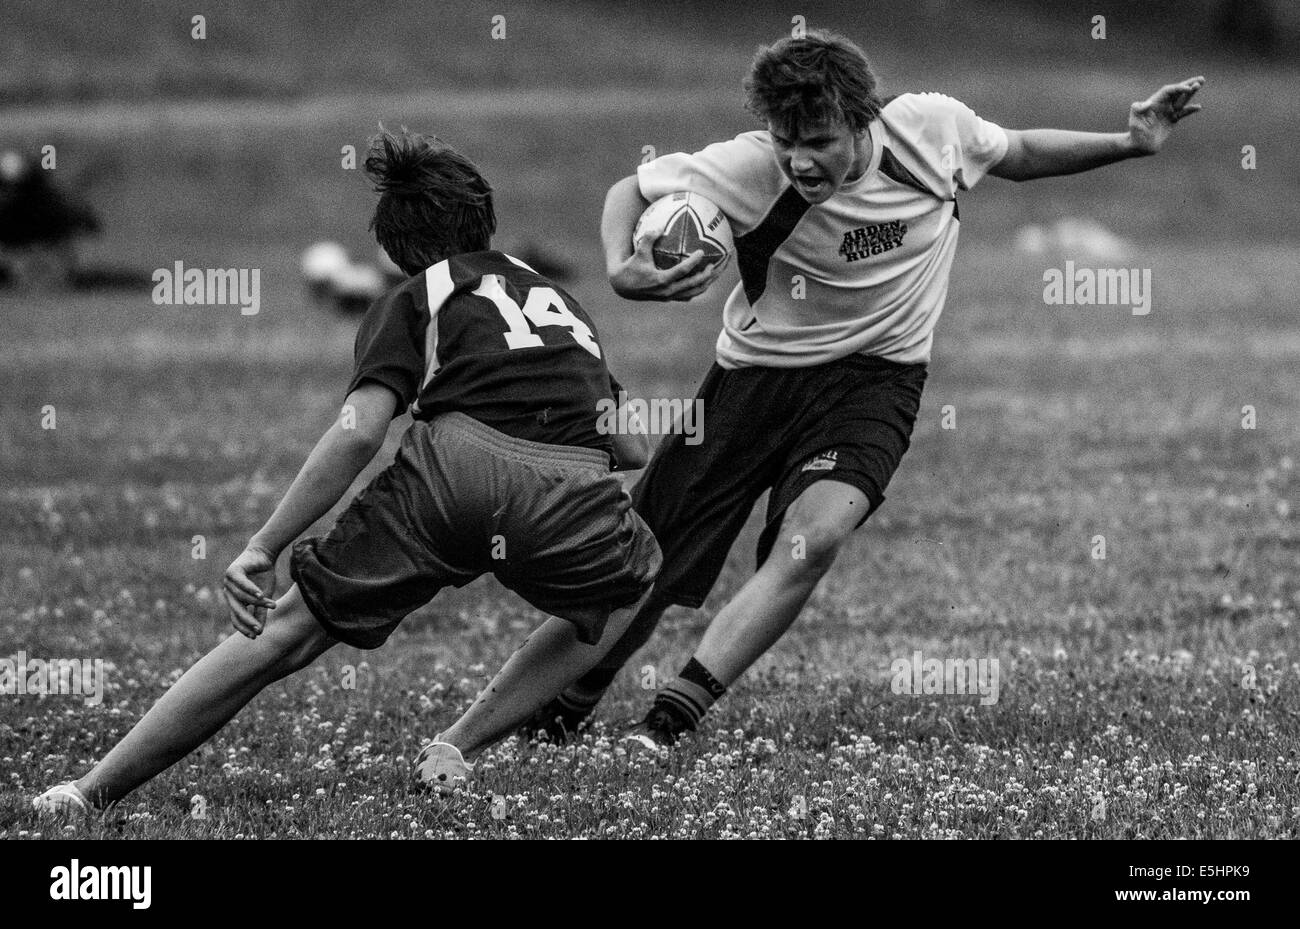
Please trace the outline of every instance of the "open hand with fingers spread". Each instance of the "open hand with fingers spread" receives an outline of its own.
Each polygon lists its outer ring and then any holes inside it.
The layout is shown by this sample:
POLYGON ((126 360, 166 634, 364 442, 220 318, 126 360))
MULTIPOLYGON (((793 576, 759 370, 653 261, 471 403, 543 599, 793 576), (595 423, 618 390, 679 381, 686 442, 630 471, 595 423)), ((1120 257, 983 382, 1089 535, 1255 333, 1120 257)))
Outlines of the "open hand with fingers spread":
POLYGON ((232 624, 237 631, 250 638, 256 638, 264 628, 266 610, 275 608, 276 603, 273 598, 275 582, 275 556, 259 548, 250 546, 237 557, 226 570, 223 580, 223 586, 232 624))
POLYGON ((634 300, 687 301, 703 293, 710 287, 721 271, 724 261, 717 261, 706 264, 704 251, 697 250, 672 268, 660 269, 655 264, 652 251, 654 242, 653 236, 643 236, 636 244, 633 252, 623 263, 610 270, 609 277, 612 288, 625 299, 634 300))
POLYGON ((1188 103, 1195 94, 1205 83, 1204 76, 1197 76, 1178 83, 1164 86, 1145 101, 1135 102, 1131 106, 1129 118, 1129 136, 1134 150, 1142 154, 1154 154, 1159 151, 1171 133, 1174 125, 1182 119, 1200 110, 1201 105, 1188 103))

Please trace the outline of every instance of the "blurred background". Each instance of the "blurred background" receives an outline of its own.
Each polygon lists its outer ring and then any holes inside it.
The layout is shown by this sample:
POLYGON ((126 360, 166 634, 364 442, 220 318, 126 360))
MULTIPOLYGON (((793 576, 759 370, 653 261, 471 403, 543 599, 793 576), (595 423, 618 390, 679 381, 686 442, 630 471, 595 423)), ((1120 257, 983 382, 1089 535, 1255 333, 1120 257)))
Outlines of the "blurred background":
POLYGON ((505 238, 536 235, 580 262, 590 261, 602 192, 639 162, 646 145, 660 152, 696 148, 754 125, 741 108, 740 80, 754 47, 789 31, 793 18, 845 31, 868 51, 889 92, 925 89, 953 94, 988 118, 1008 126, 1061 125, 1084 129, 1121 129, 1126 105, 1165 82, 1205 72, 1207 113, 1157 162, 1025 188, 991 184, 978 195, 979 242, 1028 222, 1082 214, 1134 236, 1175 234, 1201 240, 1273 240, 1293 234, 1296 199, 1266 180, 1289 183, 1299 175, 1300 156, 1289 142, 1295 124, 1300 6, 1278 0, 1187 0, 1167 3, 935 0, 907 3, 614 3, 214 2, 189 11, 163 1, 81 3, 11 0, 0 13, 0 144, 29 156, 48 143, 58 152, 57 178, 89 198, 104 226, 88 257, 158 266, 173 253, 207 264, 246 246, 257 251, 239 262, 274 269, 278 252, 313 238, 340 238, 347 247, 372 252, 364 225, 373 201, 360 172, 340 169, 340 148, 363 145, 379 121, 438 133, 477 159, 499 188, 505 238), (1253 144, 1269 170, 1240 175, 1240 148, 1253 144), (206 39, 191 38, 194 14, 206 18, 206 39), (1105 39, 1093 38, 1095 16, 1105 16, 1105 39))
MULTIPOLYGON (((510 3, 339 2, 330 4, 214 2, 194 11, 147 0, 94 4, 13 0, 0 13, 0 148, 34 166, 43 145, 55 146, 57 170, 34 173, 74 195, 53 223, 85 237, 78 253, 111 282, 113 268, 165 266, 177 257, 200 266, 261 267, 265 286, 292 285, 278 270, 312 240, 334 239, 369 261, 375 251, 365 228, 373 200, 360 171, 341 168, 343 145, 363 155, 366 138, 381 122, 439 134, 478 161, 500 191, 501 244, 508 248, 535 241, 577 265, 585 276, 596 270, 596 227, 604 190, 649 152, 696 148, 754 126, 741 106, 740 79, 755 47, 788 31, 795 20, 845 31, 868 51, 888 91, 937 90, 956 96, 993 121, 1012 127, 1122 128, 1126 104, 1166 82, 1206 72, 1206 111, 1158 161, 1026 187, 991 183, 979 192, 967 239, 986 245, 1072 217, 1093 222, 1121 237, 1269 243, 1294 236, 1300 157, 1290 139, 1296 120, 1300 6, 1278 0, 1189 0, 1160 4, 930 0, 913 3, 510 3), (1266 169, 1242 173, 1243 145, 1253 145, 1266 169), (193 15, 204 16, 205 39, 193 39, 193 15), (1105 17, 1105 39, 1095 38, 1095 17, 1105 17)), ((28 233, 43 242, 57 232, 28 233)), ((279 320, 290 310, 273 301, 279 320)), ((21 229, 6 240, 21 246, 21 229)))

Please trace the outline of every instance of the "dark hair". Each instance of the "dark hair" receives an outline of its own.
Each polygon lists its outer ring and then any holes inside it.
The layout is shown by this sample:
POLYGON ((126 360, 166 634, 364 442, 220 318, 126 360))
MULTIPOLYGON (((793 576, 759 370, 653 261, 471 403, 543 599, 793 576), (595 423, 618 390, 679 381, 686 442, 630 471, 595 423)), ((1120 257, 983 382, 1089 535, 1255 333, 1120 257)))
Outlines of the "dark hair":
POLYGON ((799 38, 784 38, 757 51, 744 83, 747 110, 776 127, 796 131, 808 124, 846 124, 854 133, 864 131, 883 106, 877 88, 877 79, 863 51, 848 38, 822 30, 814 30, 799 38))
POLYGON ((364 167, 380 197, 370 224, 378 242, 398 267, 408 275, 415 275, 454 254, 487 249, 496 226, 491 187, 473 163, 437 138, 408 132, 404 126, 398 135, 380 127, 380 133, 371 139, 364 167))

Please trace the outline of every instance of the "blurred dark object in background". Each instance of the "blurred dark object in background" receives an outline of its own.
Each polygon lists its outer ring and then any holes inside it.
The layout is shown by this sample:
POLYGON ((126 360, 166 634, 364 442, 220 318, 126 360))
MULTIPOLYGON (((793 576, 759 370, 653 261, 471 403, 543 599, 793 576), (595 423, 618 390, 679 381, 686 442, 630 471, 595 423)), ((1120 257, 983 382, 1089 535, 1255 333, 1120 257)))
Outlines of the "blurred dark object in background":
POLYGON ((101 224, 94 210, 77 196, 59 189, 54 183, 50 172, 42 169, 36 160, 14 150, 0 151, 0 287, 26 284, 63 286, 73 282, 77 275, 76 240, 101 232, 101 224))
POLYGON ((54 185, 52 172, 41 167, 37 160, 14 150, 2 150, 0 154, 0 288, 71 289, 90 291, 110 289, 136 289, 150 285, 151 273, 142 269, 108 265, 88 265, 80 260, 77 248, 79 240, 102 233, 102 224, 96 211, 78 194, 54 185))

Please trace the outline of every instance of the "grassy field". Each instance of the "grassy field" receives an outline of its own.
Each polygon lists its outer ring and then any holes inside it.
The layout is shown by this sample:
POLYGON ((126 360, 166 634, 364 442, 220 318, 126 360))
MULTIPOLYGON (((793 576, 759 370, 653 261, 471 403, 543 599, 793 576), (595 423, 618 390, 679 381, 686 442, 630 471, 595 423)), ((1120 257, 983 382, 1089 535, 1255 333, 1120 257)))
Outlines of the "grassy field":
MULTIPOLYGON (((1206 106, 1159 159, 1027 186, 990 181, 963 199, 963 240, 915 435, 883 509, 854 537, 790 634, 721 702, 697 737, 663 757, 627 756, 617 734, 647 707, 646 667, 662 678, 678 670, 710 617, 751 573, 758 522, 752 518, 704 610, 670 612, 654 641, 621 675, 593 733, 573 747, 500 745, 469 790, 440 802, 412 787, 408 768, 421 742, 455 717, 540 617, 489 578, 445 595, 410 618, 382 651, 339 650, 263 696, 206 747, 139 791, 110 822, 64 827, 35 819, 26 798, 99 758, 183 670, 229 631, 215 595, 221 571, 266 516, 336 409, 349 372, 353 322, 316 316, 302 297, 294 263, 303 244, 328 235, 362 250, 371 198, 357 173, 339 169, 339 146, 361 143, 378 119, 435 129, 478 159, 500 190, 503 246, 540 241, 571 256, 582 278, 572 290, 596 319, 619 379, 642 397, 690 397, 711 359, 723 288, 687 306, 621 303, 601 280, 595 230, 603 190, 640 160, 643 145, 686 149, 749 127, 734 88, 742 52, 718 39, 707 62, 671 68, 676 95, 610 91, 660 80, 657 60, 584 85, 580 67, 555 64, 530 88, 503 76, 501 94, 479 93, 453 68, 446 93, 405 88, 396 75, 342 74, 322 89, 306 55, 285 59, 305 70, 277 92, 329 91, 327 115, 275 100, 244 108, 237 131, 202 118, 211 101, 134 99, 146 78, 123 65, 121 109, 98 125, 73 90, 10 125, 20 142, 56 139, 67 171, 83 172, 110 229, 90 254, 96 260, 262 269, 262 313, 243 318, 235 308, 153 306, 147 294, 0 294, 0 656, 104 658, 110 673, 102 706, 63 696, 0 698, 0 838, 76 835, 115 837, 1296 837, 1300 812, 1297 487, 1300 371, 1294 146, 1286 145, 1300 105, 1277 91, 1285 76, 1167 52, 1157 68, 1119 54, 1068 83, 1014 57, 998 72, 951 60, 928 76, 895 45, 881 51, 894 86, 946 89, 1006 125, 1116 126, 1128 101, 1181 73, 1209 72, 1206 106), (1091 215, 1130 241, 1121 265, 1152 269, 1153 311, 1043 305, 1042 272, 1078 255, 1019 256, 1011 245, 1018 224, 1091 215), (889 664, 918 650, 936 658, 997 657, 1002 669, 1000 701, 893 694, 889 664), (731 83, 691 96, 680 88, 723 67, 731 83), (1260 148, 1261 170, 1240 170, 1240 147, 1260 148), (57 429, 40 428, 45 405, 56 407, 57 429), (193 536, 205 538, 206 559, 192 558, 193 536), (1005 98, 1008 83, 1035 93, 1005 98)), ((565 48, 582 10, 548 22, 548 49, 565 48)), ((249 58, 263 63, 265 34, 250 32, 249 58)), ((1027 24, 1026 48, 1047 29, 1027 24)))
MULTIPOLYGON (((1049 309, 1036 302, 1036 269, 973 243, 965 252, 912 450, 874 524, 856 537, 793 631, 717 710, 709 734, 661 761, 625 759, 612 734, 646 705, 642 668, 673 673, 709 615, 748 574, 756 525, 749 527, 705 611, 671 613, 660 635, 617 684, 596 736, 572 749, 501 747, 469 795, 439 806, 411 788, 405 774, 418 742, 455 716, 538 617, 490 580, 446 596, 409 620, 385 650, 367 655, 341 648, 299 678, 269 692, 205 750, 144 789, 107 835, 891 835, 1290 836, 1297 812, 1296 553, 1300 539, 1285 504, 1294 497, 1300 331, 1257 308, 1300 284, 1275 254, 1243 253, 1218 289, 1177 269, 1211 260, 1180 248, 1141 253, 1156 271, 1158 305, 1145 319, 1114 309, 1049 309), (1004 673, 999 703, 893 695, 888 663, 917 649, 939 657, 998 656, 1004 673), (940 408, 955 405, 957 429, 940 429, 940 408), (1258 409, 1258 429, 1240 428, 1244 404, 1258 409), (1107 536, 1107 559, 1089 556, 1093 535, 1107 536), (203 796, 209 819, 189 818, 193 796, 203 796), (355 691, 343 688, 346 665, 360 668, 355 691), (1246 664, 1255 667, 1258 690, 1241 688, 1246 664), (980 271, 999 267, 997 287, 980 271)), ((8 653, 104 657, 111 665, 105 704, 85 709, 73 698, 9 699, 0 705, 0 759, 7 769, 0 835, 42 831, 22 807, 23 796, 100 755, 185 667, 227 632, 212 594, 220 569, 269 510, 330 415, 347 372, 349 325, 319 323, 287 295, 249 325, 235 313, 60 298, 24 302, 60 336, 5 346, 3 388, 14 414, 5 418, 0 628, 8 653), (58 429, 38 429, 42 404, 57 405, 58 429), (190 558, 193 535, 207 537, 207 561, 190 558), (84 322, 70 338, 70 313, 84 322)), ((716 312, 708 297, 695 306, 659 308, 608 320, 606 340, 621 347, 623 377, 647 395, 684 396, 705 364, 716 312), (635 347, 660 344, 657 361, 635 347)))

